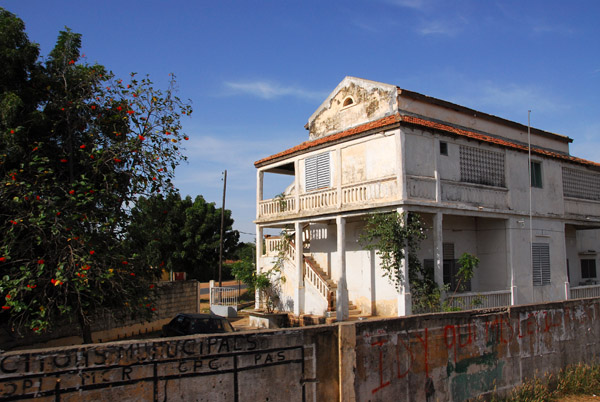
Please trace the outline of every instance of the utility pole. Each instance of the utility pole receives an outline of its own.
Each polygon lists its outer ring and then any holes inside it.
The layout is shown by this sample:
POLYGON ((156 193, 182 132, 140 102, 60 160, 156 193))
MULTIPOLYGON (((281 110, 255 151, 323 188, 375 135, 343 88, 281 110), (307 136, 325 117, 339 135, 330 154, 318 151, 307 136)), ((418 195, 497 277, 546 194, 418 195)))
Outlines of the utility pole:
POLYGON ((220 240, 219 266, 219 287, 222 287, 222 270, 223 248, 224 226, 224 218, 225 204, 226 192, 227 170, 225 170, 224 173, 223 197, 221 215, 220 240))

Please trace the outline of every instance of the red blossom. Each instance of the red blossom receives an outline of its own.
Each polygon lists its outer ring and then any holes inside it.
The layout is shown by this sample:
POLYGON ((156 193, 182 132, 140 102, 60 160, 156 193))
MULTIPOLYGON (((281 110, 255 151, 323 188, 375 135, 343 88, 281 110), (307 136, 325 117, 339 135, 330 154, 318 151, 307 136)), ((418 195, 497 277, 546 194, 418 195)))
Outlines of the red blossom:
POLYGON ((94 249, 93 251, 92 249, 89 253, 90 255, 94 255, 95 253, 94 249))
POLYGON ((133 273, 130 273, 130 276, 135 276, 135 273, 131 272, 133 273))
POLYGON ((19 223, 17 221, 11 220, 10 221, 13 225, 17 225, 19 223))
POLYGON ((85 149, 86 147, 86 145, 84 144, 80 146, 80 149, 85 149))
POLYGON ((89 270, 91 268, 90 265, 84 265, 86 266, 82 267, 82 270, 89 270))
POLYGON ((75 63, 75 61, 74 60, 70 60, 69 63, 71 65, 75 63))
POLYGON ((186 141, 190 139, 188 138, 190 137, 184 136, 184 140, 186 140, 186 141))
POLYGON ((138 139, 142 141, 146 140, 145 139, 145 137, 141 135, 138 135, 138 139))
POLYGON ((124 265, 128 265, 128 261, 122 261, 123 266, 124 265))
POLYGON ((6 261, 6 257, 0 257, 0 262, 5 262, 6 261))
POLYGON ((122 160, 117 158, 112 159, 114 160, 114 162, 118 163, 122 162, 122 160))
POLYGON ((120 107, 119 105, 117 108, 118 111, 121 111, 122 109, 121 105, 120 107))
POLYGON ((93 190, 89 190, 89 193, 92 194, 96 191, 93 190))
POLYGON ((2 306, 3 311, 4 310, 6 310, 10 309, 10 306, 7 306, 6 305, 2 306))
POLYGON ((56 216, 60 216, 61 214, 61 212, 60 211, 56 213, 56 216))
POLYGON ((156 311, 156 308, 154 307, 152 307, 151 311, 156 311))
POLYGON ((75 190, 71 190, 70 189, 69 194, 73 195, 75 192, 75 190))
POLYGON ((64 158, 59 161, 62 163, 66 163, 69 161, 65 158, 64 158))
POLYGON ((150 284, 149 287, 151 289, 152 289, 156 286, 154 284, 150 284))
POLYGON ((34 147, 32 151, 37 151, 38 149, 38 147, 35 147, 35 149, 34 147))
POLYGON ((95 156, 92 154, 90 154, 90 158, 93 159, 95 159, 95 156))
POLYGON ((10 133, 13 134, 16 132, 14 130, 10 130, 10 133))
POLYGON ((96 105, 91 105, 91 109, 94 110, 96 109, 96 105))
POLYGON ((9 294, 8 293, 5 297, 7 300, 11 298, 11 295, 9 294))
POLYGON ((152 180, 155 181, 157 180, 157 177, 152 177, 152 180))
POLYGON ((37 264, 42 265, 40 264, 44 264, 45 261, 43 259, 39 259, 37 262, 37 264))
POLYGON ((126 112, 130 115, 133 115, 135 112, 133 110, 129 110, 126 112))

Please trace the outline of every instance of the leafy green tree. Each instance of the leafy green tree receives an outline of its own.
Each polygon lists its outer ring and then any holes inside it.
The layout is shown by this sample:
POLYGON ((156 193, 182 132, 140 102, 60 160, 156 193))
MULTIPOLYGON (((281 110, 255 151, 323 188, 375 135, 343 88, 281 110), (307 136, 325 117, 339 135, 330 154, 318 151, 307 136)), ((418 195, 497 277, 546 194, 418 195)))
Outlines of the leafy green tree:
POLYGON ((414 308, 415 312, 423 312, 439 310, 440 306, 441 290, 436 283, 432 272, 426 271, 417 256, 421 241, 426 238, 422 221, 419 215, 414 213, 399 214, 394 212, 369 215, 367 219, 364 231, 361 235, 361 240, 367 249, 374 250, 381 259, 381 268, 388 279, 398 290, 404 280, 408 279, 414 308), (403 278, 401 267, 403 261, 407 261, 408 278, 403 278))
MULTIPOLYGON (((193 202, 190 196, 182 199, 178 193, 172 193, 164 197, 160 195, 139 198, 131 213, 131 222, 129 226, 127 241, 129 248, 140 253, 146 265, 176 272, 187 272, 189 278, 206 281, 218 278, 218 272, 221 214, 221 208, 215 208, 215 204, 206 202, 202 196, 197 196, 193 202)), ((232 229, 233 221, 230 210, 225 209, 224 225, 224 258, 229 257, 236 248, 239 238, 239 233, 232 229)))
POLYGON ((67 29, 60 32, 56 45, 43 63, 38 60, 38 46, 27 39, 22 21, 7 11, 0 9, 0 199, 0 294, 4 301, 1 314, 18 334, 28 330, 40 333, 58 324, 78 321, 84 342, 91 342, 90 322, 101 314, 110 313, 117 318, 150 316, 153 309, 153 282, 160 273, 159 268, 147 265, 145 259, 124 247, 123 241, 129 218, 129 210, 139 195, 172 192, 173 170, 184 157, 180 152, 180 143, 188 138, 181 131, 180 117, 192 113, 190 106, 174 95, 174 77, 165 91, 154 89, 151 80, 131 74, 127 82, 117 79, 101 65, 86 63, 80 56, 81 36, 67 29))

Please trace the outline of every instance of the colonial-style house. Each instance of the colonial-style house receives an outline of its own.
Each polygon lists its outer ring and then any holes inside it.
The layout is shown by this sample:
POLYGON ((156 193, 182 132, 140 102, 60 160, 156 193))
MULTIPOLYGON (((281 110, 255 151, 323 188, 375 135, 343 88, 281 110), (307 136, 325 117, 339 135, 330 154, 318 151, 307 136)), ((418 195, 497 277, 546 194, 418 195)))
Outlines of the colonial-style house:
POLYGON ((384 276, 376 253, 366 249, 360 240, 368 214, 389 211, 418 213, 425 223, 427 238, 421 244, 419 260, 433 267, 436 282, 441 285, 452 283, 458 257, 466 251, 481 260, 470 283, 470 290, 458 295, 466 307, 476 297, 484 308, 600 295, 596 269, 600 243, 600 164, 571 156, 568 149, 572 139, 387 84, 347 76, 311 116, 306 127, 310 133, 308 141, 255 162, 257 170, 257 271, 268 271, 281 256, 282 240, 277 236, 264 236, 268 228, 279 228, 292 237, 280 272, 286 279, 280 283, 280 307, 297 315, 306 314, 324 315, 329 311, 342 321, 355 311, 365 315, 411 315, 410 286, 405 280, 398 291, 384 276), (288 175, 290 185, 273 199, 263 199, 263 182, 273 175, 288 175))

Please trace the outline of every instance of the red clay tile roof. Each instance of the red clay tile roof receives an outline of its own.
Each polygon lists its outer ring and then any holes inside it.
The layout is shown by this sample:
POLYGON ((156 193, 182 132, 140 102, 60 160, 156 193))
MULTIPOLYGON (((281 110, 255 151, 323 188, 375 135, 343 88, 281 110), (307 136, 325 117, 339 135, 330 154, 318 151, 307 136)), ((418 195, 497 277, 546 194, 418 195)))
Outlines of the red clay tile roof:
POLYGON ((321 145, 336 141, 375 129, 384 127, 399 123, 402 117, 398 114, 394 114, 347 130, 334 134, 319 138, 315 140, 304 142, 296 146, 286 150, 262 159, 253 164, 257 167, 263 165, 267 162, 304 151, 321 145))
MULTIPOLYGON (((304 142, 296 146, 281 152, 262 159, 254 163, 255 167, 259 167, 272 161, 303 152, 321 145, 337 142, 344 139, 376 129, 400 124, 431 129, 445 133, 452 134, 499 146, 524 152, 528 152, 527 146, 490 136, 462 129, 412 116, 404 116, 397 113, 335 134, 330 135, 314 140, 304 142)), ((600 167, 599 163, 594 162, 560 153, 538 148, 531 147, 532 153, 592 167, 600 167)))

